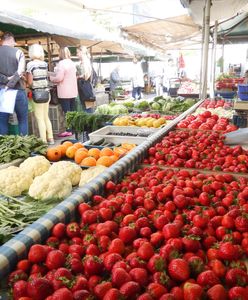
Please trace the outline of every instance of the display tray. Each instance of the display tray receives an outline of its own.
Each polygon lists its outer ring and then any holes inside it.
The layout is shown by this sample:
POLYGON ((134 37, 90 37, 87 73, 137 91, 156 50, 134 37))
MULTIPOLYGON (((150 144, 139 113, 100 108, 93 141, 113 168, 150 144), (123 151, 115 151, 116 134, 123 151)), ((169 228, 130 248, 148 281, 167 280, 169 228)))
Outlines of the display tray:
POLYGON ((176 95, 186 98, 190 98, 199 99, 199 93, 197 94, 185 94, 179 93, 176 95))

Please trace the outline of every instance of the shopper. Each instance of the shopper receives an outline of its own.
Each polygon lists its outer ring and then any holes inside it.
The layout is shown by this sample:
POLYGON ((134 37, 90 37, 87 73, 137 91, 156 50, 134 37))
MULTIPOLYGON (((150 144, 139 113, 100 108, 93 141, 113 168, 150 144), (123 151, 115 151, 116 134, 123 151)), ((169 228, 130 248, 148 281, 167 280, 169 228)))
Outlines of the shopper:
POLYGON ((132 93, 132 97, 135 99, 141 99, 141 93, 142 89, 144 86, 144 75, 141 66, 136 57, 134 57, 133 60, 133 67, 131 81, 132 79, 132 88, 133 86, 132 93))
POLYGON ((49 118, 49 107, 50 95, 48 87, 48 68, 47 64, 44 60, 44 51, 41 45, 37 44, 34 44, 29 47, 29 56, 31 60, 27 65, 27 82, 29 86, 33 92, 33 96, 34 102, 33 100, 34 113, 38 124, 39 134, 41 139, 46 143, 50 144, 54 144, 52 128, 51 122, 49 118), (36 92, 41 93, 46 95, 48 97, 44 97, 44 100, 40 100, 35 98, 36 92))
POLYGON ((244 76, 244 84, 248 84, 248 70, 246 70, 244 76))
POLYGON ((86 47, 85 46, 81 46, 77 48, 77 55, 80 61, 77 67, 78 89, 78 90, 80 101, 84 110, 89 113, 92 113, 95 106, 95 100, 96 100, 93 86, 91 81, 93 74, 93 70, 90 59, 90 56, 86 47))
POLYGON ((113 70, 110 75, 110 91, 111 99, 115 99, 115 89, 120 85, 121 81, 121 79, 119 73, 120 69, 120 65, 117 65, 113 70))
MULTIPOLYGON (((25 69, 25 57, 23 53, 20 49, 15 48, 15 42, 14 35, 9 32, 5 32, 2 37, 2 44, 0 47, 0 89, 11 89, 17 91, 15 102, 14 110, 16 113, 18 121, 18 127, 20 135, 28 135, 28 101, 27 96, 25 90, 23 76, 25 69)), ((8 122, 10 114, 4 112, 0 112, 0 134, 4 135, 8 134, 8 122)))
MULTIPOLYGON (((71 55, 70 50, 66 47, 60 49, 59 54, 60 60, 55 69, 55 74, 50 75, 50 79, 52 82, 57 84, 57 90, 58 98, 63 110, 64 114, 70 111, 76 111, 76 106, 75 99, 78 93, 77 88, 76 67, 71 59, 71 55)), ((71 129, 67 128, 65 132, 59 134, 58 137, 67 137, 72 135, 71 129)))

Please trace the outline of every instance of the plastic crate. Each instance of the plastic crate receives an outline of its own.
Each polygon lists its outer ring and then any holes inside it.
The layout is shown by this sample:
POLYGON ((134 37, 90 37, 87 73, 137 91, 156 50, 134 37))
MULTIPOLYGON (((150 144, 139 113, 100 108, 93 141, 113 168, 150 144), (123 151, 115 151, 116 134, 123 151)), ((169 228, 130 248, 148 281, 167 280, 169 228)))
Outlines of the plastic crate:
POLYGON ((239 84, 238 87, 238 94, 239 98, 243 101, 248 101, 248 85, 246 84, 239 84))
POLYGON ((49 108, 49 117, 52 124, 53 133, 56 134, 60 133, 61 132, 65 131, 65 117, 63 113, 62 109, 60 105, 50 105, 49 108))

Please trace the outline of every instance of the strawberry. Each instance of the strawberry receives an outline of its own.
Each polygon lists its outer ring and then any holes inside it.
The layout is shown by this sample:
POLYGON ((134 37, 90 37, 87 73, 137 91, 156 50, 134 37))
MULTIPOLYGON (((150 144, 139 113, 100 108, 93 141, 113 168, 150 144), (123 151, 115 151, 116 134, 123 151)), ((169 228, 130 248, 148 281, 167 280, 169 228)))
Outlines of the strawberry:
POLYGON ((131 277, 124 269, 120 268, 116 268, 112 270, 112 281, 113 285, 114 285, 119 288, 121 286, 125 283, 131 281, 131 277))
POLYGON ((58 238, 59 239, 63 238, 65 234, 66 230, 66 225, 62 223, 58 223, 55 225, 54 226, 52 230, 52 235, 58 238))
POLYGON ((30 274, 40 273, 43 277, 46 274, 48 270, 46 266, 41 264, 33 264, 30 271, 30 274))
POLYGON ((171 279, 173 279, 177 281, 185 281, 189 278, 190 274, 190 269, 188 264, 185 260, 181 259, 174 259, 169 263, 168 268, 169 275, 173 278, 171 279))
POLYGON ((53 293, 53 289, 52 285, 47 279, 41 278, 37 278, 28 282, 27 286, 28 296, 36 300, 42 300, 44 299, 53 293))
POLYGON ((122 300, 123 298, 123 297, 118 289, 113 288, 109 290, 108 290, 103 299, 104 300, 122 300))
POLYGON ((107 255, 106 255, 104 259, 104 266, 106 270, 111 271, 115 263, 122 260, 122 258, 120 254, 116 253, 111 253, 107 255))
POLYGON ((66 227, 66 233, 69 238, 78 237, 80 236, 80 228, 78 224, 79 223, 74 222, 69 223, 66 227))
POLYGON ((239 287, 235 286, 237 287, 232 287, 229 291, 228 293, 229 297, 229 299, 234 300, 246 300, 247 298, 247 289, 243 287, 239 287))
POLYGON ((112 240, 108 250, 111 253, 119 253, 121 255, 123 254, 125 250, 125 246, 123 241, 121 239, 117 238, 113 240, 112 240))
POLYGON ((202 272, 203 272, 203 271, 205 267, 205 265, 202 259, 198 256, 195 255, 191 257, 188 259, 189 269, 190 267, 190 272, 192 276, 196 276, 202 272))
POLYGON ((140 287, 138 283, 133 281, 130 281, 125 283, 120 287, 120 291, 123 296, 127 299, 136 299, 137 294, 140 292, 140 287))
POLYGON ((209 289, 208 288, 207 295, 210 300, 227 300, 228 297, 226 289, 221 284, 217 284, 213 286, 209 289))
POLYGON ((52 250, 52 251, 48 253, 46 260, 46 266, 47 266, 49 270, 56 269, 60 268, 61 266, 62 268, 65 263, 66 259, 65 260, 65 256, 63 252, 59 250, 52 250))
POLYGON ((19 280, 24 280, 24 281, 28 279, 28 275, 24 272, 21 270, 16 270, 12 272, 11 272, 8 278, 8 282, 9 286, 11 286, 16 282, 19 280))
POLYGON ((40 263, 45 261, 46 259, 47 253, 46 249, 43 245, 37 244, 36 245, 32 245, 29 251, 28 256, 28 260, 32 263, 40 263))
POLYGON ((86 275, 89 276, 96 275, 100 275, 103 269, 103 263, 102 259, 98 258, 97 256, 88 255, 84 258, 83 262, 84 270, 86 275))
POLYGON ((200 250, 201 245, 199 240, 201 239, 200 237, 193 235, 189 235, 184 237, 183 236, 182 240, 185 251, 186 252, 196 252, 199 248, 200 250))
POLYGON ((61 288, 57 290, 56 290, 52 296, 52 300, 73 300, 73 294, 66 288, 61 288))
POLYGON ((51 236, 46 240, 46 245, 47 245, 53 248, 58 248, 59 244, 59 239, 57 237, 51 236))
POLYGON ((183 290, 184 300, 201 300, 203 295, 203 290, 201 286, 197 284, 189 282, 186 282, 183 287, 183 290))
POLYGON ((148 293, 144 293, 140 295, 137 299, 138 300, 153 300, 152 296, 148 293))
POLYGON ((133 242, 137 235, 135 228, 133 228, 129 226, 125 226, 121 228, 120 227, 119 233, 119 237, 125 244, 129 244, 129 243, 133 242))
POLYGON ((218 250, 218 257, 221 259, 230 261, 239 258, 239 254, 237 250, 237 245, 234 245, 230 242, 225 242, 221 244, 218 250))
POLYGON ((142 244, 137 251, 137 255, 142 259, 146 261, 148 261, 154 254, 154 250, 152 246, 149 242, 146 242, 142 243, 142 244))
POLYGON ((162 285, 158 283, 150 283, 147 288, 147 291, 153 298, 158 299, 164 294, 167 293, 167 289, 162 285))
POLYGON ((238 286, 242 286, 244 287, 248 285, 248 277, 247 272, 244 271, 238 268, 234 268, 228 270, 225 277, 226 283, 229 287, 238 286))
POLYGON ((175 300, 175 298, 173 294, 171 293, 167 293, 163 295, 158 299, 161 300, 175 300))
POLYGON ((141 268, 133 268, 129 273, 130 277, 131 275, 132 280, 136 282, 142 286, 145 286, 148 282, 148 274, 146 270, 147 269, 141 268))
POLYGON ((219 260, 218 259, 214 259, 209 261, 208 265, 212 270, 219 278, 223 278, 225 276, 226 272, 226 268, 224 264, 219 260))
POLYGON ((82 261, 78 259, 74 258, 72 258, 71 260, 70 258, 68 265, 69 265, 71 270, 74 274, 83 273, 84 268, 83 265, 82 261))
POLYGON ((18 300, 21 297, 27 296, 27 282, 23 280, 18 280, 20 281, 15 282, 13 286, 13 298, 14 300, 18 300))
POLYGON ((166 266, 166 260, 163 258, 158 254, 154 254, 149 260, 147 266, 148 270, 152 273, 154 273, 158 271, 162 271, 165 270, 166 266))
POLYGON ((107 292, 108 291, 112 288, 112 286, 111 282, 103 282, 101 283, 96 285, 94 289, 94 293, 99 299, 103 299, 105 295, 107 292))
POLYGON ((197 283, 203 287, 205 288, 209 288, 215 285, 220 283, 220 280, 213 271, 209 270, 207 271, 205 271, 199 274, 197 278, 197 283))
POLYGON ((87 300, 91 299, 90 296, 90 292, 86 290, 78 290, 74 292, 73 293, 73 300, 87 300))
POLYGON ((31 262, 27 259, 22 259, 24 260, 20 260, 17 265, 17 269, 20 270, 22 270, 24 272, 28 272, 30 270, 31 266, 31 262))

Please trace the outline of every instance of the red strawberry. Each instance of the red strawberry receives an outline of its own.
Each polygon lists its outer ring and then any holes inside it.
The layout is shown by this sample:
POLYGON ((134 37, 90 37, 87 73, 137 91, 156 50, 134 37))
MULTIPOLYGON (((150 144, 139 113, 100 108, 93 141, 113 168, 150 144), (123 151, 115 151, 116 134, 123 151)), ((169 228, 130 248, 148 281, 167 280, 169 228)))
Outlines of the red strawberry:
POLYGON ((40 273, 43 277, 46 274, 48 270, 46 266, 41 264, 33 264, 30 271, 30 274, 40 273))
MULTIPOLYGON (((57 290, 56 290, 52 296, 52 300, 73 300, 73 294, 66 288, 61 288, 57 290)), ((34 299, 36 299, 35 297, 34 299)))
POLYGON ((238 231, 243 232, 247 232, 248 230, 248 214, 246 213, 245 213, 240 216, 238 216, 235 220, 235 226, 238 231))
POLYGON ((189 235, 184 237, 183 236, 182 240, 185 251, 186 252, 196 252, 199 248, 200 250, 201 245, 199 239, 200 241, 200 237, 193 235, 189 235))
POLYGON ((28 272, 30 270, 31 266, 31 262, 27 259, 22 259, 24 260, 20 260, 17 265, 17 269, 20 270, 22 270, 24 272, 28 272))
POLYGON ((109 271, 111 271, 115 263, 122 260, 122 258, 120 254, 116 253, 111 253, 107 255, 106 255, 104 259, 104 267, 109 271))
POLYGON ((234 300, 247 300, 247 289, 243 287, 232 287, 229 291, 228 293, 229 297, 229 299, 234 300))
POLYGON ((207 295, 210 300, 227 300, 228 296, 227 298, 227 292, 225 288, 221 284, 217 284, 213 286, 209 289, 208 288, 207 295))
POLYGON ((53 227, 52 231, 52 235, 60 239, 64 237, 66 230, 66 225, 62 223, 58 223, 53 227))
POLYGON ((140 287, 138 283, 133 281, 130 281, 125 283, 120 287, 120 291, 122 295, 124 295, 125 298, 130 299, 136 299, 136 295, 140 292, 140 287))
POLYGON ((209 288, 215 285, 220 283, 220 280, 213 271, 209 270, 207 271, 205 271, 199 274, 197 278, 197 283, 203 287, 208 288, 209 288))
POLYGON ((103 269, 103 263, 102 259, 101 259, 96 256, 89 255, 85 256, 83 263, 86 276, 99 275, 100 275, 103 269))
POLYGON ((78 290, 83 290, 88 288, 88 282, 86 278, 84 276, 80 275, 78 276, 77 276, 73 282, 74 282, 73 287, 72 285, 71 291, 74 292, 78 290))
POLYGON ((154 254, 149 260, 149 261, 147 265, 148 270, 152 273, 165 270, 166 266, 166 260, 163 258, 158 254, 154 254))
POLYGON ((168 270, 169 274, 172 278, 173 279, 177 281, 185 281, 189 278, 190 274, 190 269, 188 264, 185 260, 181 259, 174 259, 169 263, 168 270))
POLYGON ((60 279, 62 277, 67 279, 70 280, 72 279, 72 275, 70 271, 68 269, 64 268, 59 268, 55 271, 54 276, 55 279, 60 279))
POLYGON ((121 239, 117 238, 113 240, 112 240, 108 250, 111 253, 116 253, 123 254, 125 250, 125 245, 123 241, 121 239))
POLYGON ((96 285, 94 289, 94 293, 99 299, 103 299, 105 295, 112 287, 112 286, 111 282, 103 282, 101 283, 96 285))
POLYGON ((188 282, 186 282, 183 287, 184 299, 185 300, 201 300, 203 295, 203 288, 199 285, 194 283, 188 282))
POLYGON ((173 294, 171 293, 167 293, 163 295, 158 299, 161 300, 175 300, 175 298, 173 294))
POLYGON ((123 299, 123 297, 118 289, 113 288, 109 290, 108 290, 103 299, 104 300, 119 300, 123 299))
POLYGON ((46 249, 43 245, 37 244, 32 246, 31 247, 28 254, 28 260, 33 263, 40 263, 45 261, 46 259, 47 253, 46 249))
POLYGON ((212 270, 219 278, 223 278, 225 276, 226 272, 226 268, 224 264, 219 260, 218 259, 214 259, 209 261, 208 265, 212 270))
POLYGON ((140 295, 137 299, 138 300, 153 300, 153 297, 148 293, 144 293, 140 295))
POLYGON ((181 287, 175 286, 177 287, 173 287, 170 291, 171 295, 172 293, 173 295, 175 299, 175 300, 179 300, 183 299, 183 289, 181 287))
POLYGON ((162 285, 157 283, 150 283, 147 288, 147 291, 153 298, 158 299, 164 294, 167 293, 167 289, 162 285))
POLYGON ((230 242, 225 242, 221 244, 218 250, 218 255, 220 259, 231 261, 231 260, 238 259, 239 257, 239 253, 238 253, 236 245, 234 245, 230 242))
POLYGON ((46 265, 50 270, 55 269, 57 269, 61 267, 65 264, 66 258, 65 260, 65 256, 63 252, 59 250, 52 250, 52 251, 48 253, 46 260, 46 265))
POLYGON ((44 299, 53 293, 53 290, 52 285, 47 279, 41 278, 37 278, 28 282, 27 287, 28 296, 36 300, 42 300, 44 299))
POLYGON ((131 281, 131 277, 124 269, 120 268, 116 268, 112 270, 112 281, 113 285, 114 285, 119 288, 120 287, 125 283, 131 281))
POLYGON ((238 286, 242 286, 244 287, 248 285, 248 277, 247 272, 244 271, 238 268, 234 268, 228 270, 225 277, 226 283, 229 287, 238 286))
POLYGON ((78 237, 80 236, 80 228, 78 224, 79 223, 74 222, 69 223, 66 227, 66 233, 69 238, 78 237))
POLYGON ((83 273, 84 268, 83 265, 82 261, 78 259, 74 258, 73 258, 69 261, 69 265, 71 269, 71 270, 74 274, 83 273))
POLYGON ((131 228, 130 226, 125 226, 121 228, 120 227, 119 233, 119 237, 125 244, 129 244, 129 243, 133 242, 137 235, 135 228, 131 228))
POLYGON ((74 292, 73 293, 73 300, 89 300, 90 298, 90 292, 86 290, 78 290, 74 292))
POLYGON ((188 259, 188 263, 190 268, 190 271, 193 276, 196 276, 202 272, 203 272, 203 271, 205 267, 205 265, 202 259, 198 256, 195 255, 193 256, 188 259))
POLYGON ((142 243, 142 244, 137 251, 137 255, 142 259, 148 261, 154 254, 154 250, 152 246, 149 242, 146 242, 142 243))
POLYGON ((129 274, 133 280, 134 281, 141 285, 141 286, 145 286, 148 282, 148 274, 146 270, 147 269, 141 268, 133 268, 129 273, 129 274))
POLYGON ((20 280, 24 280, 24 281, 28 279, 28 275, 24 272, 21 270, 16 270, 12 272, 11 272, 8 278, 8 284, 11 286, 16 282, 20 280))
POLYGON ((18 280, 20 281, 15 282, 13 286, 13 298, 14 300, 18 300, 21 297, 27 296, 27 282, 23 280, 18 280))

